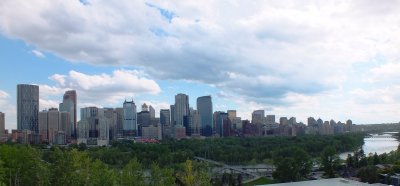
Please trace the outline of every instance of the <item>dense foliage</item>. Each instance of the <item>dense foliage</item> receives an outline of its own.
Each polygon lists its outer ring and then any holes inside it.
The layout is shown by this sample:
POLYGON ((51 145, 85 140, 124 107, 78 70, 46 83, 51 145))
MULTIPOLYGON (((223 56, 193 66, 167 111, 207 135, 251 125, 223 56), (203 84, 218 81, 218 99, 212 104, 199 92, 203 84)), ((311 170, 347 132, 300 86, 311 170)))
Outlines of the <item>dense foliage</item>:
POLYGON ((310 171, 312 166, 312 162, 310 156, 304 150, 297 147, 289 147, 277 151, 274 153, 273 158, 274 163, 277 167, 273 175, 274 179, 276 179, 281 182, 290 182, 299 181, 306 178, 310 171))
POLYGON ((113 168, 98 159, 92 159, 86 151, 79 151, 74 148, 63 149, 55 148, 48 150, 43 150, 29 146, 15 144, 13 145, 3 145, 0 145, 0 185, 89 185, 125 185, 130 186, 134 185, 143 186, 176 185, 176 181, 184 183, 190 178, 190 183, 193 183, 205 185, 210 184, 211 179, 208 174, 207 170, 196 168, 205 166, 203 164, 189 160, 184 163, 177 165, 177 169, 167 168, 161 168, 155 163, 145 166, 135 158, 130 159, 128 163, 121 168, 113 168))
POLYGON ((277 165, 277 172, 273 175, 280 181, 293 181, 303 179, 309 172, 312 158, 320 157, 323 148, 330 145, 337 151, 348 151, 363 145, 363 134, 345 134, 347 135, 323 136, 276 137, 252 138, 217 138, 182 140, 167 140, 157 144, 134 143, 130 141, 114 141, 110 147, 95 147, 87 148, 84 144, 47 148, 16 144, 0 144, 0 186, 5 184, 10 185, 173 185, 177 184, 186 185, 208 185, 212 179, 213 184, 224 183, 240 183, 242 178, 238 176, 222 175, 220 180, 210 177, 210 166, 193 160, 195 156, 199 156, 230 164, 242 164, 262 162, 269 160, 277 165), (293 177, 287 178, 280 174, 285 174, 286 170, 293 171, 293 177))

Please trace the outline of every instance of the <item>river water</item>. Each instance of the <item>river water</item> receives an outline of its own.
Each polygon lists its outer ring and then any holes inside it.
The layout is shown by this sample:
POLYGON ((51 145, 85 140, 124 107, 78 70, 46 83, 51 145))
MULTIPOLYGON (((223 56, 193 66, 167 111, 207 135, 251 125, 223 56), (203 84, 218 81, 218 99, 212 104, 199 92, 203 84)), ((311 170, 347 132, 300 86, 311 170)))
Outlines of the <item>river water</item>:
MULTIPOLYGON (((391 151, 396 150, 399 144, 399 141, 395 138, 391 136, 397 132, 385 132, 387 133, 379 134, 370 134, 374 137, 372 138, 364 138, 364 143, 363 147, 362 147, 367 157, 370 153, 374 154, 376 152, 379 156, 379 154, 388 153, 391 151)), ((347 153, 342 153, 339 155, 341 159, 346 159, 348 154, 351 152, 345 152, 347 153)))

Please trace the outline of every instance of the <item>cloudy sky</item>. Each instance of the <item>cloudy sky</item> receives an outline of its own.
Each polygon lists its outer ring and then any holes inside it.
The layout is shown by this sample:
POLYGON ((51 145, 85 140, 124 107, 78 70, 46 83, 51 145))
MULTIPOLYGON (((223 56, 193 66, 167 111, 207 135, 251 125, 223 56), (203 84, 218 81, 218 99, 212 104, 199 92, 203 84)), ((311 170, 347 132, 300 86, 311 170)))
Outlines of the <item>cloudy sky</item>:
POLYGON ((78 94, 78 106, 120 107, 125 99, 132 99, 138 104, 147 103, 153 105, 156 109, 167 108, 174 102, 174 95, 178 93, 188 93, 191 106, 195 107, 196 97, 212 94, 215 110, 236 109, 242 118, 249 118, 252 110, 265 109, 267 114, 282 116, 296 116, 297 120, 305 122, 308 116, 344 121, 350 118, 355 124, 400 122, 400 1, 389 0, 385 1, 368 0, 358 1, 297 1, 293 0, 255 1, 142 1, 120 0, 116 1, 78 0, 65 1, 61 0, 44 1, 2 0, 0 6, 0 111, 6 113, 6 128, 16 128, 16 84, 25 83, 40 85, 40 109, 57 107, 65 90, 76 89, 78 94))

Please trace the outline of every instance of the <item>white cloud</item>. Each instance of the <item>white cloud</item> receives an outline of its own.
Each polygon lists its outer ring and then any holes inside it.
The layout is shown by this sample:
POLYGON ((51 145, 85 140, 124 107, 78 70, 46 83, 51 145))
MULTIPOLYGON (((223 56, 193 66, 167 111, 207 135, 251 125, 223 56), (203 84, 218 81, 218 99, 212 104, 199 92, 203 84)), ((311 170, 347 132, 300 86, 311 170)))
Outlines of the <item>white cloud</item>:
POLYGON ((14 105, 10 99, 10 95, 6 92, 2 90, 0 90, 0 112, 6 113, 5 114, 5 128, 8 129, 12 128, 16 128, 16 106, 14 105))
POLYGON ((41 51, 37 50, 33 50, 31 51, 32 53, 33 54, 37 57, 42 58, 46 57, 45 56, 41 51))
POLYGON ((0 90, 0 100, 1 100, 5 99, 9 97, 9 94, 7 92, 0 90))
MULTIPOLYGON (((368 83, 383 83, 389 89, 393 89, 394 84, 385 84, 399 79, 396 71, 400 57, 398 50, 400 43, 398 35, 400 17, 398 2, 390 1, 381 2, 367 1, 255 1, 243 3, 242 1, 208 1, 148 2, 176 14, 171 20, 165 18, 157 8, 151 7, 140 1, 100 1, 94 0, 85 5, 77 1, 63 1, 59 0, 36 3, 19 0, 5 0, 0 3, 0 32, 8 37, 20 39, 34 46, 40 51, 50 52, 67 60, 114 66, 132 66, 142 70, 152 78, 181 80, 204 83, 217 87, 221 91, 241 98, 243 103, 252 103, 250 108, 300 108, 301 104, 324 105, 325 101, 339 109, 330 99, 346 107, 359 108, 347 100, 355 99, 340 96, 357 95, 357 88, 366 91, 362 85, 357 84, 351 85, 352 94, 341 87, 348 82, 355 63, 368 63, 377 56, 381 56, 391 63, 372 70, 368 83), (320 96, 332 91, 338 94, 327 97, 320 96)), ((142 72, 115 72, 111 75, 106 74, 92 75, 72 71, 67 75, 55 75, 50 78, 58 84, 53 87, 46 87, 46 94, 51 95, 60 93, 56 89, 72 88, 81 91, 81 97, 85 102, 96 104, 98 98, 104 98, 109 103, 137 93, 156 93, 160 91, 155 82, 145 78, 138 78, 142 72)), ((363 96, 363 91, 358 91, 359 97, 363 96)))
POLYGON ((104 106, 114 105, 118 103, 122 104, 123 100, 128 97, 133 97, 140 94, 157 94, 161 91, 159 85, 153 80, 146 78, 146 76, 143 72, 132 70, 116 70, 111 74, 102 74, 90 75, 75 71, 70 71, 68 75, 55 74, 48 78, 56 83, 54 86, 44 85, 40 85, 40 94, 42 99, 41 104, 42 108, 54 107, 56 103, 61 102, 63 93, 67 90, 73 89, 77 91, 78 97, 78 101, 80 105, 93 106, 103 105, 104 106))
POLYGON ((391 63, 384 64, 378 67, 371 69, 370 72, 368 80, 368 82, 373 83, 392 82, 399 82, 400 78, 400 63, 395 63, 391 62, 391 63))

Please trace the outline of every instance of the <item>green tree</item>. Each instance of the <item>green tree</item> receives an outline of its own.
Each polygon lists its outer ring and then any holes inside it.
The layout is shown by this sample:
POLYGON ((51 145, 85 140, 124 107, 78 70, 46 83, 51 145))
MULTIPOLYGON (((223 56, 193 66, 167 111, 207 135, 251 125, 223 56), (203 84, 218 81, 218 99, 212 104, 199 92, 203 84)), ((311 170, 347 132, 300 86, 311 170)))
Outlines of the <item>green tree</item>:
POLYGON ((288 147, 275 152, 273 156, 273 160, 277 170, 273 174, 274 178, 282 182, 297 181, 306 177, 309 173, 311 169, 312 163, 310 156, 304 150, 297 147, 288 147))
POLYGON ((373 156, 373 165, 376 165, 380 163, 380 159, 376 152, 375 152, 373 156))
POLYGON ((336 152, 335 148, 332 146, 328 146, 323 150, 321 158, 322 169, 324 170, 326 175, 330 178, 336 177, 335 176, 335 172, 339 165, 339 157, 336 152))
POLYGON ((354 160, 352 155, 350 154, 347 155, 346 163, 347 167, 354 167, 354 161, 353 163, 354 160))
POLYGON ((164 168, 164 169, 161 168, 155 163, 154 162, 151 166, 151 172, 150 185, 153 186, 161 186, 159 185, 167 186, 171 186, 175 185, 175 179, 173 175, 173 170, 168 168, 164 168))
POLYGON ((359 169, 356 176, 360 178, 362 182, 375 183, 379 181, 379 179, 376 167, 374 166, 367 166, 359 169))
POLYGON ((0 145, 0 152, 1 158, 3 162, 3 166, 6 171, 5 177, 7 181, 7 183, 11 183, 11 185, 49 185, 50 183, 48 178, 49 176, 49 172, 47 164, 40 159, 41 155, 40 151, 29 146, 17 145, 0 145))
POLYGON ((198 164, 199 166, 195 165, 197 166, 193 166, 193 161, 191 160, 186 160, 186 162, 184 164, 184 170, 178 174, 178 176, 181 182, 186 186, 211 186, 211 180, 208 174, 207 170, 205 170, 205 168, 202 164, 198 164), (195 171, 194 167, 197 169, 195 171))
POLYGON ((138 161, 136 158, 133 158, 123 169, 120 178, 120 185, 127 186, 141 186, 145 185, 143 171, 142 166, 138 161))
POLYGON ((109 169, 108 166, 103 163, 99 160, 95 160, 95 161, 91 163, 90 168, 91 173, 90 174, 90 185, 97 186, 107 186, 116 185, 117 178, 116 177, 115 172, 109 169))

